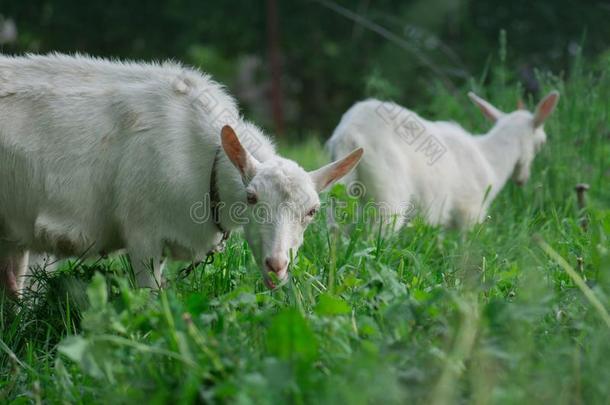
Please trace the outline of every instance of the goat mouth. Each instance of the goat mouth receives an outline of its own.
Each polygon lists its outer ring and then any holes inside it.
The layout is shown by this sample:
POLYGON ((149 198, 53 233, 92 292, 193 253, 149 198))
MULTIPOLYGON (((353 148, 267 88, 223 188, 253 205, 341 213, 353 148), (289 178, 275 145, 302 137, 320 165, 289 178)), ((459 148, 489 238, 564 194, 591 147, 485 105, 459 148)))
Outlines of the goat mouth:
POLYGON ((267 288, 271 290, 273 290, 278 287, 276 285, 270 278, 265 277, 264 280, 264 282, 267 288))
POLYGON ((285 275, 283 278, 278 276, 271 272, 267 271, 263 278, 264 283, 266 287, 272 290, 276 289, 285 285, 289 278, 288 274, 285 273, 285 275))

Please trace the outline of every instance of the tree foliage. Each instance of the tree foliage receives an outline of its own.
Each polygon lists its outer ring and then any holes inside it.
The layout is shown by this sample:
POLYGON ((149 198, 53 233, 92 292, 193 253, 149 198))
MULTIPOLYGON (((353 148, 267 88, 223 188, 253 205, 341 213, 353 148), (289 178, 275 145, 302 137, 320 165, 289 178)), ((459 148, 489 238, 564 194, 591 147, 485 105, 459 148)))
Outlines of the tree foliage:
MULTIPOLYGON (((336 0, 295 0, 279 2, 283 92, 287 103, 289 132, 295 134, 313 131, 328 134, 336 124, 341 113, 357 100, 369 96, 392 98, 409 106, 425 104, 434 92, 433 82, 441 82, 445 87, 460 86, 470 77, 480 75, 491 57, 496 57, 500 30, 506 30, 509 71, 531 91, 538 90, 534 69, 550 69, 556 73, 567 71, 583 44, 589 55, 605 51, 610 33, 610 6, 601 1, 573 2, 565 0, 516 1, 448 0, 336 0)), ((19 33, 17 43, 4 45, 4 53, 39 52, 80 52, 109 57, 155 60, 170 58, 195 65, 213 74, 231 87, 235 87, 236 67, 243 56, 254 56, 263 62, 258 80, 263 83, 268 75, 264 62, 267 58, 266 9, 264 1, 234 0, 230 2, 183 0, 126 2, 117 0, 84 2, 77 0, 2 0, 0 14, 16 22, 19 33)), ((253 117, 264 124, 269 124, 268 115, 253 117)))

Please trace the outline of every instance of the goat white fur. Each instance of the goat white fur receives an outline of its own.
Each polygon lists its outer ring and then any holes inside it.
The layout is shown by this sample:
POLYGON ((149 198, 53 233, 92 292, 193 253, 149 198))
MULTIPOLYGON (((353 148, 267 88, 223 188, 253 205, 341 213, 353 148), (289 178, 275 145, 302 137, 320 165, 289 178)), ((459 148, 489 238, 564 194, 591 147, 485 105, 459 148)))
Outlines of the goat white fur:
POLYGON ((544 98, 533 113, 520 109, 507 115, 473 93, 469 93, 470 98, 495 125, 486 135, 474 136, 455 123, 439 121, 429 121, 409 110, 395 104, 372 99, 357 103, 346 112, 327 145, 332 156, 336 156, 351 148, 364 147, 367 153, 355 171, 343 181, 360 181, 366 191, 366 197, 374 201, 387 226, 401 227, 415 207, 429 223, 464 229, 483 220, 490 204, 512 175, 518 184, 526 183, 530 175, 530 167, 536 153, 547 139, 542 125, 554 109, 559 99, 559 93, 554 91, 544 98))
POLYGON ((258 128, 242 119, 234 101, 222 87, 205 74, 171 63, 157 64, 125 63, 87 57, 53 54, 48 56, 0 57, 0 285, 15 295, 21 287, 29 250, 67 256, 127 249, 138 285, 155 288, 161 281, 161 260, 163 252, 180 259, 199 260, 221 240, 223 234, 209 214, 210 206, 204 203, 210 191, 211 170, 215 167, 219 200, 224 204, 219 216, 219 227, 228 231, 242 227, 267 284, 272 287, 272 272, 281 280, 286 278, 289 259, 301 244, 304 231, 319 204, 317 193, 351 170, 359 161, 361 150, 309 174, 296 163, 278 156, 272 144, 258 128), (255 211, 263 205, 268 214, 262 222, 255 211))

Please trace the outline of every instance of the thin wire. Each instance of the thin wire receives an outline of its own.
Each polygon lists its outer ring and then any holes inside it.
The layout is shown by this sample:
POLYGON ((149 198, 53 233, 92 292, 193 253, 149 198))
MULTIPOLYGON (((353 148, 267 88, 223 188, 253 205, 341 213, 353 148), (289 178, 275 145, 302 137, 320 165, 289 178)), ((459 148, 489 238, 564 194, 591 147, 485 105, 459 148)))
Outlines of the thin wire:
POLYGON ((456 88, 446 74, 433 63, 429 58, 408 42, 379 24, 375 23, 364 17, 334 2, 325 0, 312 0, 344 17, 353 21, 374 32, 395 44, 395 45, 412 54, 418 59, 421 64, 431 69, 442 81, 447 88, 455 93, 456 88))

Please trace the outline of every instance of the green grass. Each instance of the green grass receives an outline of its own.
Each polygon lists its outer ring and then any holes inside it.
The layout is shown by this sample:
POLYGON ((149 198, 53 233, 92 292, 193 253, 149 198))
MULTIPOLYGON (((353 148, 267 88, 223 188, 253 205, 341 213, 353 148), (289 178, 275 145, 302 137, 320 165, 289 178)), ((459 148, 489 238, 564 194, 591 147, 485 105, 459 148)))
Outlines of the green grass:
MULTIPOLYGON (((47 288, 44 294, 32 295, 17 306, 7 300, 0 301, 0 403, 296 403, 572 403, 607 403, 610 396, 610 330, 602 313, 560 265, 558 259, 547 254, 537 240, 542 239, 576 271, 604 308, 610 309, 610 83, 608 59, 586 69, 577 66, 570 81, 541 74, 544 89, 558 88, 562 95, 558 110, 545 126, 550 140, 535 162, 531 181, 522 189, 509 184, 492 205, 489 220, 464 235, 431 227, 418 220, 395 235, 384 239, 368 224, 356 223, 338 230, 327 226, 323 211, 306 233, 305 242, 291 270, 293 280, 279 291, 267 292, 241 235, 232 235, 225 252, 216 256, 212 265, 200 267, 184 280, 179 278, 180 263, 171 263, 168 269, 169 286, 158 294, 130 288, 124 259, 66 264, 56 275, 36 275, 47 288), (591 185, 586 213, 577 210, 573 186, 582 181, 591 185), (578 223, 584 215, 590 220, 587 233, 578 223)), ((465 90, 455 98, 436 87, 432 103, 420 109, 430 116, 456 120, 469 129, 483 131, 489 126, 466 101, 465 90)), ((505 80, 501 69, 484 87, 474 80, 472 86, 507 110, 514 108, 518 89, 505 80)), ((325 159, 319 142, 309 141, 303 147, 282 145, 285 154, 312 168, 325 159)), ((340 186, 331 192, 335 198, 348 199, 340 186)), ((344 212, 351 216, 354 201, 344 212)))

